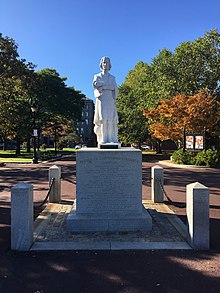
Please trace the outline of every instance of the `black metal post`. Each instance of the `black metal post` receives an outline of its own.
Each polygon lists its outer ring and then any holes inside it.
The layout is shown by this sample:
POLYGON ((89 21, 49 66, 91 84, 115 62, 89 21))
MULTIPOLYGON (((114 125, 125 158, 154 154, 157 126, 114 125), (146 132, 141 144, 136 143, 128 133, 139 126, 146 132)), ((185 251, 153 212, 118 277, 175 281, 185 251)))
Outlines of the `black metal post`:
POLYGON ((206 150, 206 127, 204 127, 203 138, 203 149, 206 150))
POLYGON ((185 126, 183 129, 183 151, 185 151, 186 147, 186 135, 185 126))
POLYGON ((57 153, 57 127, 55 124, 54 128, 55 126, 54 140, 55 154, 56 157, 57 153))
POLYGON ((32 162, 34 164, 38 164, 38 158, 36 148, 36 132, 35 134, 36 128, 36 111, 33 107, 32 109, 33 115, 34 120, 33 121, 34 126, 33 130, 34 146, 34 150, 32 162))

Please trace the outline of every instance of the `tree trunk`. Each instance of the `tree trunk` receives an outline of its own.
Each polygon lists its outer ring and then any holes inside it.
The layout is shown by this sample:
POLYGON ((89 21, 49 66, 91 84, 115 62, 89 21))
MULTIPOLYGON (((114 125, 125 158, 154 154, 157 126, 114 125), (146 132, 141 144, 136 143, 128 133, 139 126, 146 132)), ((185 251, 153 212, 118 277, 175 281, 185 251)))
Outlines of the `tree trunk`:
POLYGON ((31 152, 31 148, 30 141, 31 139, 28 135, 27 140, 27 150, 26 148, 28 154, 29 153, 31 152))
POLYGON ((40 150, 40 134, 38 130, 37 144, 38 153, 40 150))
POLYGON ((142 141, 139 141, 138 144, 138 148, 141 149, 142 141))
POLYGON ((3 151, 6 151, 7 149, 7 141, 3 135, 2 139, 3 137, 3 151))
POLYGON ((57 130, 55 125, 54 139, 54 143, 55 153, 55 157, 57 154, 57 130))
POLYGON ((161 146, 161 140, 157 139, 157 153, 160 154, 162 153, 161 146))
POLYGON ((17 138, 16 141, 16 155, 20 155, 20 138, 17 138))

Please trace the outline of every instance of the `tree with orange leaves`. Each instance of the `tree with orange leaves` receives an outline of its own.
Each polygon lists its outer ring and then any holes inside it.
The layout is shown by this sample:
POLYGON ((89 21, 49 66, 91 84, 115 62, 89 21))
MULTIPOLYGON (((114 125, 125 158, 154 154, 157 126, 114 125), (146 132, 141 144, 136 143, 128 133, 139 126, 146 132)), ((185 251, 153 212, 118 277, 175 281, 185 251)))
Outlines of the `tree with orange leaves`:
POLYGON ((201 92, 192 96, 187 96, 183 94, 178 95, 169 100, 164 100, 159 102, 157 108, 149 110, 144 110, 144 115, 149 118, 150 130, 152 136, 161 140, 165 140, 170 139, 177 142, 182 139, 183 131, 184 126, 187 132, 202 132, 205 127, 208 132, 213 136, 219 135, 220 113, 220 102, 218 102, 216 97, 204 92, 201 92))

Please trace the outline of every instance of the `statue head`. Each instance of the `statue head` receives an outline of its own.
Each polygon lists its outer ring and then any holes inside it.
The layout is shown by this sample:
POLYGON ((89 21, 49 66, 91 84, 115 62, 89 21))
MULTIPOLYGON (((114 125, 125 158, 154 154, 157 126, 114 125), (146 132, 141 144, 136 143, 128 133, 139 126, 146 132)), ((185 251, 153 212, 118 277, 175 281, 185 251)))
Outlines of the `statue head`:
POLYGON ((105 62, 109 64, 109 66, 108 70, 110 70, 112 66, 111 65, 110 58, 105 56, 103 57, 102 57, 100 61, 100 65, 99 65, 101 70, 103 70, 103 62, 105 62))

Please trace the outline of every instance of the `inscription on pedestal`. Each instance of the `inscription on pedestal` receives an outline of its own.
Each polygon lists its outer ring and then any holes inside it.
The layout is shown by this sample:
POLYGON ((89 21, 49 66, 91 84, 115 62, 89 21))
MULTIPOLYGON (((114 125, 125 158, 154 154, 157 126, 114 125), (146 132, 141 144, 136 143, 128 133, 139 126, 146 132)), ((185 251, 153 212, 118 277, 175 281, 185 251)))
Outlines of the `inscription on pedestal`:
POLYGON ((109 155, 109 153, 94 153, 92 158, 88 158, 86 152, 76 154, 79 156, 79 162, 77 159, 77 196, 76 205, 77 213, 102 214, 105 213, 112 215, 114 212, 118 214, 135 213, 141 213, 142 208, 141 205, 141 181, 140 164, 138 158, 139 152, 133 158, 129 157, 128 153, 123 154, 122 151, 118 153, 114 152, 109 155))
POLYGON ((83 231, 98 231, 104 229, 100 222, 105 221, 104 228, 108 231, 131 231, 138 230, 138 226, 142 230, 149 230, 151 227, 151 219, 145 210, 143 214, 142 199, 142 156, 140 151, 131 149, 127 150, 120 149, 116 150, 91 150, 81 150, 77 152, 76 165, 76 205, 72 214, 72 217, 67 226, 71 226, 73 231, 79 231, 78 223, 81 227, 83 231), (118 223, 118 227, 112 223, 118 223), (119 224, 123 221, 123 225, 119 224))

